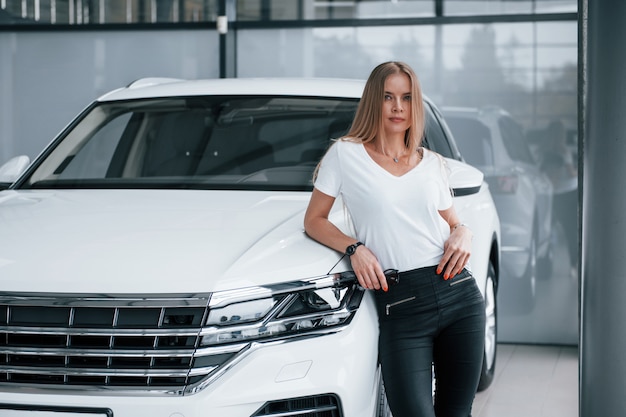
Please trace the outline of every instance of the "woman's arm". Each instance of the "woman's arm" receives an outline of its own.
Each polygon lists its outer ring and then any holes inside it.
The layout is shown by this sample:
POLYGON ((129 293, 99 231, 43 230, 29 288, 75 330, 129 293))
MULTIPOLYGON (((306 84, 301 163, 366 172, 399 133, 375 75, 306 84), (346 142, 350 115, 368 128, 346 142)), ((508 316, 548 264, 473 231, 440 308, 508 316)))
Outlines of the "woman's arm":
POLYGON ((469 260, 471 253, 471 249, 472 231, 465 225, 461 223, 453 205, 445 210, 440 210, 439 213, 448 224, 451 232, 449 239, 444 243, 444 253, 440 262, 437 268, 437 274, 444 272, 444 279, 449 279, 461 272, 469 260))
POLYGON ((337 228, 334 224, 329 221, 328 216, 336 198, 323 193, 315 188, 314 189, 310 201, 305 214, 304 223, 305 232, 313 239, 337 251, 343 253, 346 247, 356 242, 356 240, 346 235, 337 228))
MULTIPOLYGON (((355 239, 345 234, 334 225, 328 218, 331 209, 336 199, 314 188, 308 207, 305 214, 304 223, 305 232, 313 239, 341 253, 345 253, 346 248, 350 245, 357 243, 355 239)), ((361 286, 367 289, 382 289, 386 291, 388 287, 386 280, 381 267, 375 256, 366 246, 362 245, 357 247, 356 251, 350 258, 353 269, 361 286)))

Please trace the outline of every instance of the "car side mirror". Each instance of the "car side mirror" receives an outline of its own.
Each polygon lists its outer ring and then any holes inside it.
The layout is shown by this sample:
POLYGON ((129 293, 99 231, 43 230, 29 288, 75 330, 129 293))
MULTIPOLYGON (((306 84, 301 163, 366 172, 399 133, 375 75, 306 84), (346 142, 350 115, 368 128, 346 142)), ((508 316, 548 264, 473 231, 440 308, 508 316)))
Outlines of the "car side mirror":
POLYGON ((26 168, 30 165, 30 160, 28 156, 23 155, 14 157, 1 166, 0 167, 0 190, 8 188, 11 184, 17 180, 21 174, 25 172, 26 168))
POLYGON ((455 197, 471 195, 479 192, 484 180, 484 174, 476 168, 463 162, 446 158, 447 165, 450 171, 449 180, 449 184, 453 191, 455 197))

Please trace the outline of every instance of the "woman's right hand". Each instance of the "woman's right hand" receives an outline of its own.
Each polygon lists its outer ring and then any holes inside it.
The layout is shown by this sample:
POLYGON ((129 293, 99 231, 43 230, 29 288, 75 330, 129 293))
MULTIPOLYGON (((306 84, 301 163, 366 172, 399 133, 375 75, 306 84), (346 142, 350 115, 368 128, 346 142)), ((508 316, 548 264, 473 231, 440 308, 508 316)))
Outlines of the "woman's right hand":
POLYGON ((350 260, 358 281, 361 286, 366 289, 370 289, 388 291, 388 284, 378 260, 371 250, 364 245, 360 246, 358 246, 354 254, 350 256, 350 260))

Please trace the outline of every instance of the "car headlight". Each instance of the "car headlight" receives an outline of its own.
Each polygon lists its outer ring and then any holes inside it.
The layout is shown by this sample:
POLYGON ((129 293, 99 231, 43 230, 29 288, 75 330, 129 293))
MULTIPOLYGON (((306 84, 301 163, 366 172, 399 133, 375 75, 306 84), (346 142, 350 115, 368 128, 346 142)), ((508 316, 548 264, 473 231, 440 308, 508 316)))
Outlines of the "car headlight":
POLYGON ((202 331, 201 346, 206 347, 211 346, 281 338, 314 332, 336 331, 350 321, 360 304, 364 291, 356 282, 352 272, 328 275, 303 281, 289 282, 272 286, 247 288, 213 293, 209 305, 209 313, 202 331))

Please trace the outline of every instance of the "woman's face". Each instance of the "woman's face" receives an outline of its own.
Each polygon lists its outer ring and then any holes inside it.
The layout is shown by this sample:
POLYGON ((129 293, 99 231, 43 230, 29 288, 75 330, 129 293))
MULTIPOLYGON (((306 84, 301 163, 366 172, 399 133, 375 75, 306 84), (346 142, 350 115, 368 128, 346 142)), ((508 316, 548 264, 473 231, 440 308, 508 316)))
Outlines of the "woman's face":
POLYGON ((384 94, 382 111, 383 121, 383 128, 387 137, 400 134, 404 134, 411 124, 412 117, 411 116, 412 109, 411 102, 411 86, 409 77, 403 73, 396 73, 388 76, 385 81, 384 88, 384 94))

